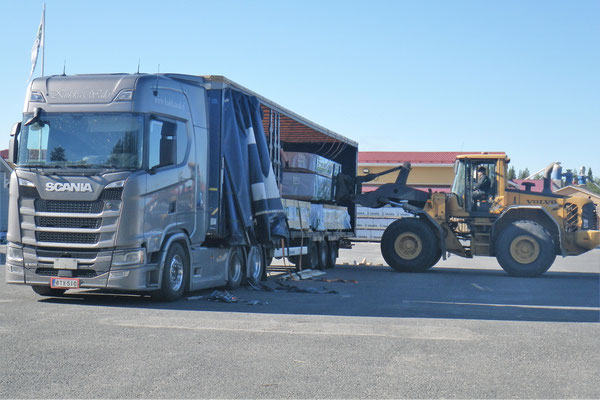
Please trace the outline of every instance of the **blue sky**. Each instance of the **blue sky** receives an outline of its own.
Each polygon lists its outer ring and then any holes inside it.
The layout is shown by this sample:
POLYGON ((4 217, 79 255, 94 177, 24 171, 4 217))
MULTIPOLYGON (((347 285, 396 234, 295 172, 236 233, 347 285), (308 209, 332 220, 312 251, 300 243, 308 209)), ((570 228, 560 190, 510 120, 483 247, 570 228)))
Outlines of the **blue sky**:
MULTIPOLYGON (((61 74, 66 61, 66 74, 117 72, 135 73, 140 60, 141 72, 171 72, 223 75, 334 131, 358 141, 362 151, 507 151, 516 169, 540 170, 552 161, 561 161, 564 168, 592 167, 595 175, 600 173, 600 1, 282 1, 69 1, 47 0, 45 74, 61 74)), ((43 1, 26 0, 19 2, 0 1, 0 23, 1 85, 4 95, 0 97, 0 148, 8 147, 8 134, 13 123, 19 121, 30 69, 30 52, 40 19, 43 1)))

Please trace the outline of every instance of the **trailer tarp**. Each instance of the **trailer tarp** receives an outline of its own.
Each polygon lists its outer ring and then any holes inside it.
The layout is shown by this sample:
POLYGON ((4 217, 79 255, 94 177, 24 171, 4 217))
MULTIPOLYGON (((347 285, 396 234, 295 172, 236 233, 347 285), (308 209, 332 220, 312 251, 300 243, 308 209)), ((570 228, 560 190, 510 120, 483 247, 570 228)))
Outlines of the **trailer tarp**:
POLYGON ((223 140, 222 144, 224 160, 223 188, 225 212, 230 234, 230 244, 248 244, 248 242, 268 243, 275 237, 288 238, 289 234, 285 220, 285 214, 270 159, 262 123, 261 109, 257 98, 228 88, 223 92, 223 140))

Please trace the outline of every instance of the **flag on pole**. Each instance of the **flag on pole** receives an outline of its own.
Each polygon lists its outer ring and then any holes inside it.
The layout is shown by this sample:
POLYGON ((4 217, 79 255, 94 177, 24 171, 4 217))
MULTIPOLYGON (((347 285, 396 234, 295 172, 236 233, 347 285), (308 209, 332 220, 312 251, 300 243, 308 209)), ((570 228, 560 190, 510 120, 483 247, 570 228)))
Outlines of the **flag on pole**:
POLYGON ((32 76, 36 66, 40 47, 44 47, 44 33, 45 11, 45 3, 44 5, 42 16, 36 37, 31 52, 31 59, 32 65, 30 75, 28 80, 30 80, 32 76))

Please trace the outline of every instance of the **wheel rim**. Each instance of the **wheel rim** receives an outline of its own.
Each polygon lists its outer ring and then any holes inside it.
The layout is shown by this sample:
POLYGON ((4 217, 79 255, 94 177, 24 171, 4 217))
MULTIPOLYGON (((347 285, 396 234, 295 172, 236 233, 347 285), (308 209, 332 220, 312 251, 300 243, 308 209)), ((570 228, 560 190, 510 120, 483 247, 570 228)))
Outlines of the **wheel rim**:
POLYGON ((510 247, 510 251, 512 258, 516 261, 521 264, 529 264, 536 260, 540 253, 540 248, 538 242, 532 237, 528 235, 521 235, 512 240, 510 247))
POLYGON ((229 277, 230 275, 230 282, 236 282, 241 279, 242 264, 240 256, 237 253, 233 254, 231 259, 230 266, 229 277))
POLYGON ((247 265, 248 277, 254 280, 260 279, 262 274, 262 263, 261 259, 260 250, 256 247, 252 247, 248 255, 248 263, 247 265))
POLYGON ((399 235, 396 239, 394 243, 394 247, 396 252, 400 257, 404 259, 409 260, 413 259, 419 256, 422 250, 422 242, 419 236, 411 232, 404 232, 399 235))
POLYGON ((169 272, 170 286, 172 290, 177 291, 180 289, 183 282, 184 270, 184 265, 182 257, 178 254, 175 254, 171 259, 169 266, 169 272))

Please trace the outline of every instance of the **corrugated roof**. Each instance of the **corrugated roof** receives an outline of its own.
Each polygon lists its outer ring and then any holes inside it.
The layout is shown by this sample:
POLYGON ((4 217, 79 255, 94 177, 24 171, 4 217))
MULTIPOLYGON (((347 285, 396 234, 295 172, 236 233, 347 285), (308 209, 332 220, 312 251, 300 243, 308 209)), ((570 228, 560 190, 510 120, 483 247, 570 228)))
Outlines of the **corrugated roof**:
MULTIPOLYGON (((373 151, 360 151, 358 155, 358 163, 398 163, 409 162, 412 164, 452 164, 455 162, 457 155, 470 154, 476 154, 481 152, 425 152, 395 152, 373 151)), ((506 154, 503 152, 485 152, 489 154, 506 154)))

